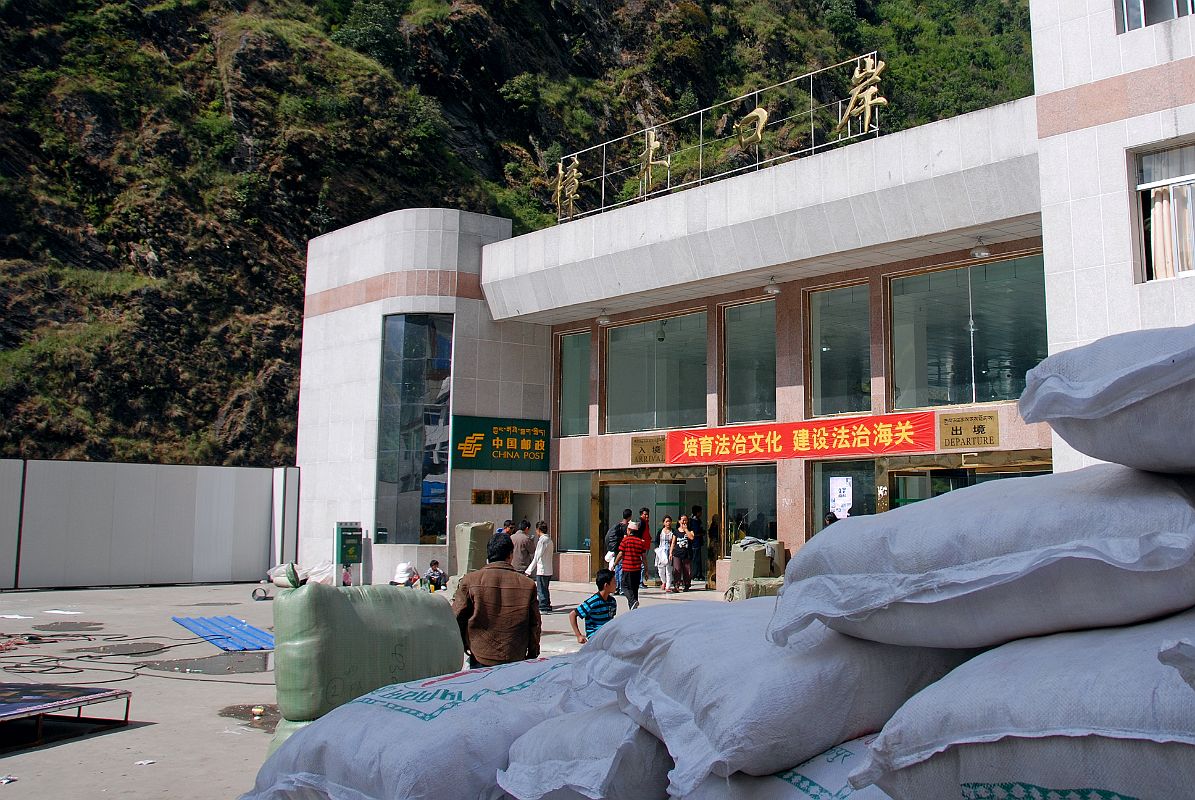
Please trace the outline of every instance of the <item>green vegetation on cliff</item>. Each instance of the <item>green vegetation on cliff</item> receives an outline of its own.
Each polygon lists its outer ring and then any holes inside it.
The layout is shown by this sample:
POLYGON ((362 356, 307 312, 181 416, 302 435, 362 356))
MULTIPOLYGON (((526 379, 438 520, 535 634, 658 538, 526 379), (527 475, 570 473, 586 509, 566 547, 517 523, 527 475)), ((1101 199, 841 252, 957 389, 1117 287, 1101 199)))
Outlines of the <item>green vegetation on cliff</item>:
POLYGON ((306 241, 313 236, 397 208, 430 204, 512 216, 519 232, 551 223, 549 170, 561 154, 875 48, 887 62, 885 128, 894 131, 1032 93, 1026 0, 662 0, 496 0, 486 3, 440 0, 126 0, 0 0, 0 456, 265 465, 293 463, 306 241))

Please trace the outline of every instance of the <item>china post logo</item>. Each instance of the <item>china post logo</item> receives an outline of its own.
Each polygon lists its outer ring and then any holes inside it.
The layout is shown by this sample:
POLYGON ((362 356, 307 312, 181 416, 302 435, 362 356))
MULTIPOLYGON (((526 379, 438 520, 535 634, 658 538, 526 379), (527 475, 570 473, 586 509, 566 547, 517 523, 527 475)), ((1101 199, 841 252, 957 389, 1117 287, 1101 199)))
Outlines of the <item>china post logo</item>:
POLYGON ((464 458, 474 458, 482 448, 485 437, 484 433, 472 433, 456 446, 464 458))

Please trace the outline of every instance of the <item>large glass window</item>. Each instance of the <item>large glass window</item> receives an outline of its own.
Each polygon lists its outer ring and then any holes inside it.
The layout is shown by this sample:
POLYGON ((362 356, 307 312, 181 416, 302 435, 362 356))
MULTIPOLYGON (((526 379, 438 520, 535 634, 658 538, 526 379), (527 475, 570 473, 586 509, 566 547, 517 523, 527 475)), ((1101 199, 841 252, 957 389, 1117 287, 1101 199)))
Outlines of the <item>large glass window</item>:
POLYGON ((816 416, 871 411, 871 347, 869 286, 854 285, 835 289, 815 292, 810 295, 810 338, 812 390, 812 414, 816 416))
POLYGON ((840 520, 850 516, 872 515, 876 513, 875 460, 817 461, 812 464, 812 530, 816 533, 824 528, 827 513, 832 511, 840 520))
POLYGON ((379 411, 376 525, 390 529, 392 542, 403 544, 445 544, 447 523, 447 481, 449 458, 449 397, 453 316, 441 314, 400 314, 385 317, 379 411))
POLYGON ((706 419, 706 315, 704 311, 665 319, 611 328, 608 333, 606 381, 606 430, 611 433, 705 425, 706 419))
POLYGON ((560 436, 588 435, 589 430, 590 363, 591 335, 587 332, 561 336, 560 408, 560 436))
POLYGON ((1178 274, 1195 270, 1193 251, 1195 244, 1195 145, 1138 156, 1138 196, 1142 214, 1144 240, 1145 278, 1149 280, 1174 277, 1178 274))
POLYGON ((766 540, 777 538, 776 491, 776 469, 774 464, 739 467, 728 467, 725 471, 725 504, 726 533, 729 539, 723 552, 729 554, 733 543, 747 536, 766 540))
POLYGON ((894 408, 903 409, 1017 399, 1024 389, 1026 372, 1047 356, 1044 274, 1042 256, 1033 256, 894 279, 891 284, 892 351, 894 408))
POLYGON ((1163 22, 1195 13, 1195 2, 1191 0, 1114 0, 1118 29, 1120 33, 1163 22))
POLYGON ((580 473, 561 473, 558 478, 558 495, 557 506, 558 510, 557 547, 563 551, 590 551, 591 475, 587 472, 580 473))
POLYGON ((724 313, 725 334, 725 419, 727 423, 774 420, 776 416, 776 328, 775 301, 768 300, 727 308, 724 313))

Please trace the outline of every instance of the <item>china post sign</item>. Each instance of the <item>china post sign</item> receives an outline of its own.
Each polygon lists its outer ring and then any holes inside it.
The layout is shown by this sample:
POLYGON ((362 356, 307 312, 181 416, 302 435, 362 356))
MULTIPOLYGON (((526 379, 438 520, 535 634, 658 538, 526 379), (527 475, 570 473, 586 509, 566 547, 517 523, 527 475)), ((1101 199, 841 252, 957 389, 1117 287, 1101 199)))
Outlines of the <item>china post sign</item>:
POLYGON ((543 471, 549 471, 548 451, 549 423, 543 420, 452 416, 452 469, 543 471))

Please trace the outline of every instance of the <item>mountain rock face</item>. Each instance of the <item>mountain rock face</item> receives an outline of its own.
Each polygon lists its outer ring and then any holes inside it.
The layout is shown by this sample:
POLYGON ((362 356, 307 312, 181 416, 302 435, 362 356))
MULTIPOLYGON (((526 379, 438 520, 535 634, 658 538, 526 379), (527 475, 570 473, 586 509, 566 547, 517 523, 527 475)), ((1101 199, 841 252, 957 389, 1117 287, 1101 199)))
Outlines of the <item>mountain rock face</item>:
POLYGON ((293 464, 306 240, 398 207, 439 206, 510 216, 518 233, 554 223, 551 176, 560 155, 873 49, 886 60, 884 126, 891 131, 1032 94, 1027 0, 659 0, 312 0, 127 0, 0 0, 0 456, 267 466, 293 464))

